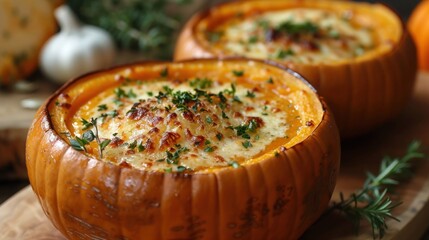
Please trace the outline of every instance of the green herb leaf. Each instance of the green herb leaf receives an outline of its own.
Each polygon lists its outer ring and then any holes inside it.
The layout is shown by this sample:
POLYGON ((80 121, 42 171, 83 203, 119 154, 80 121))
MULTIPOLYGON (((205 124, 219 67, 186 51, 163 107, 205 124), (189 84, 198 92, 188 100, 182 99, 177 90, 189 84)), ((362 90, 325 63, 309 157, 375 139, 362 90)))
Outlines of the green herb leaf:
POLYGON ((136 98, 137 96, 133 91, 133 89, 130 89, 127 94, 127 97, 130 98, 136 98))
POLYGON ((114 94, 115 94, 117 99, 128 97, 127 96, 126 92, 121 88, 119 87, 114 89, 114 94))
POLYGON ((229 118, 223 110, 222 112, 222 118, 225 119, 229 119, 229 118))
POLYGON ((213 81, 207 78, 197 78, 189 82, 191 87, 202 89, 210 88, 212 86, 213 82, 213 81))
POLYGON ((248 148, 253 146, 250 141, 249 141, 245 140, 247 141, 242 142, 242 146, 247 149, 248 148))
POLYGON ((206 146, 204 149, 205 152, 212 152, 216 149, 212 146, 206 146))
POLYGON ((137 147, 138 151, 141 152, 145 150, 145 148, 142 144, 142 143, 141 141, 137 147))
POLYGON ((294 22, 290 20, 287 21, 282 23, 278 26, 277 26, 276 30, 282 32, 293 35, 294 34, 315 34, 319 29, 317 25, 309 21, 304 22, 300 23, 294 22))
POLYGON ((78 137, 75 138, 77 139, 70 139, 70 145, 71 145, 73 149, 80 151, 86 151, 85 144, 86 146, 87 142, 85 140, 81 139, 78 137))
POLYGON ((103 105, 99 105, 97 108, 98 111, 103 111, 108 109, 106 104, 101 104, 103 105))
POLYGON ((244 71, 242 70, 234 70, 231 72, 235 75, 233 76, 240 77, 244 75, 244 71))
POLYGON ((231 161, 228 165, 233 167, 234 168, 239 168, 240 166, 240 164, 239 163, 235 161, 231 161))
POLYGON ((178 166, 177 168, 177 172, 182 172, 186 170, 187 168, 184 166, 178 166))
POLYGON ((137 141, 135 139, 133 142, 128 145, 128 149, 132 149, 131 150, 135 149, 137 145, 137 141))
POLYGON ((276 54, 276 58, 280 59, 284 59, 289 56, 293 56, 294 54, 294 53, 291 49, 283 50, 285 49, 280 49, 276 54))
POLYGON ((83 125, 84 126, 82 130, 86 130, 92 127, 93 125, 93 124, 85 119, 81 118, 81 122, 83 125))
POLYGON ((100 150, 102 151, 110 144, 111 140, 110 139, 107 139, 103 140, 100 144, 100 150))
POLYGON ((255 93, 252 91, 247 90, 246 97, 251 98, 255 98, 255 93))

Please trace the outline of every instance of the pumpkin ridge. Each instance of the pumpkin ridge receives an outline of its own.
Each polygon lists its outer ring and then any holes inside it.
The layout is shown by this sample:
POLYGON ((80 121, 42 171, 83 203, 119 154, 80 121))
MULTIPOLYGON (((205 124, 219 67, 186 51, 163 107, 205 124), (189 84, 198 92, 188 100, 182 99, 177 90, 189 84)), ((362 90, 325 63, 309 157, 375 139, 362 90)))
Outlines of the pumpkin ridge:
MULTIPOLYGON (((301 161, 302 159, 297 155, 297 151, 294 149, 287 149, 287 151, 283 154, 286 155, 286 156, 284 161, 287 165, 290 170, 291 174, 291 181, 295 189, 302 189, 301 187, 297 185, 296 175, 293 167, 292 166, 292 162, 288 159, 296 159, 297 161, 301 161), (298 158, 292 157, 290 157, 291 154, 295 154, 298 158)), ((299 221, 300 223, 299 218, 302 213, 301 209, 298 207, 296 207, 294 217, 294 221, 292 221, 293 224, 291 228, 292 230, 291 234, 289 235, 289 239, 297 238, 294 236, 299 236, 303 233, 297 232, 302 230, 298 229, 300 226, 299 221)), ((295 206, 299 206, 302 204, 302 200, 298 191, 294 190, 295 196, 294 200, 295 202, 295 206)))
MULTIPOLYGON (((261 179, 263 183, 261 185, 265 191, 265 193, 263 194, 264 200, 263 198, 262 202, 269 203, 269 195, 270 193, 266 190, 269 189, 266 183, 266 178, 264 173, 260 162, 257 163, 252 166, 260 173, 258 173, 261 177, 261 179)), ((263 221, 267 221, 266 224, 267 227, 268 225, 266 232, 262 235, 267 236, 271 236, 268 230, 268 229, 272 229, 270 227, 271 222, 269 217, 265 217, 267 218, 263 221)))
MULTIPOLYGON (((59 204, 62 202, 57 200, 62 198, 60 196, 63 189, 63 188, 59 185, 63 183, 57 179, 60 179, 60 174, 63 166, 63 162, 62 161, 58 161, 58 170, 56 171, 57 177, 56 176, 57 182, 57 184, 55 188, 54 188, 56 192, 55 197, 57 205, 58 219, 54 222, 59 223, 59 229, 66 237, 67 238, 71 238, 70 232, 65 229, 66 224, 64 223, 65 217, 64 219, 63 213, 61 209, 61 205, 59 204)), ((64 152, 61 158, 62 159, 64 158, 68 151, 73 151, 71 147, 69 146, 64 152)), ((40 162, 38 158, 36 162, 40 162)))
MULTIPOLYGON (((53 218, 57 220, 61 219, 60 218, 59 212, 58 197, 58 188, 47 188, 48 192, 52 192, 49 194, 50 198, 53 198, 53 202, 47 210, 49 211, 49 215, 53 218)), ((59 170, 61 166, 61 161, 55 161, 55 162, 51 164, 55 167, 48 172, 50 173, 45 176, 48 178, 48 177, 53 179, 55 180, 46 181, 49 183, 54 182, 58 182, 59 170), (54 174, 50 174, 53 172, 54 172, 54 174)), ((58 159, 62 159, 67 151, 68 151, 69 147, 68 145, 60 141, 58 143, 63 145, 61 149, 62 151, 56 156, 58 159)), ((55 220, 55 226, 59 229, 61 229, 60 232, 65 232, 64 226, 63 224, 59 225, 55 220)))

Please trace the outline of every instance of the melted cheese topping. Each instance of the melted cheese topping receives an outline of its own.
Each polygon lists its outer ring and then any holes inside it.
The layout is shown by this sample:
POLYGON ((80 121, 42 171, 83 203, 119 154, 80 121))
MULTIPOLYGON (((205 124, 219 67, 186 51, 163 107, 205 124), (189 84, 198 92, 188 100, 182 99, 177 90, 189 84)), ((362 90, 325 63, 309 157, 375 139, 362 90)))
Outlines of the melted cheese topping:
POLYGON ((370 26, 358 23, 347 13, 339 13, 321 9, 299 8, 279 11, 273 11, 244 18, 239 16, 218 26, 206 35, 207 39, 218 51, 229 54, 264 59, 272 59, 278 61, 290 61, 300 63, 321 63, 325 61, 333 62, 345 59, 352 59, 374 48, 377 42, 376 36, 374 35, 370 26))
POLYGON ((88 139, 93 141, 84 146, 87 153, 103 160, 124 166, 129 166, 139 169, 173 172, 193 171, 245 164, 246 160, 258 157, 278 142, 284 143, 285 139, 292 138, 304 128, 313 127, 312 122, 301 123, 299 110, 293 103, 292 98, 288 99, 277 92, 270 82, 265 82, 256 87, 245 82, 232 84, 219 82, 215 79, 188 79, 184 81, 170 81, 155 79, 142 81, 135 80, 107 89, 88 101, 76 111, 71 122, 71 140, 88 139), (99 147, 105 143, 105 147, 101 152, 99 147), (97 129, 91 122, 96 123, 97 129))

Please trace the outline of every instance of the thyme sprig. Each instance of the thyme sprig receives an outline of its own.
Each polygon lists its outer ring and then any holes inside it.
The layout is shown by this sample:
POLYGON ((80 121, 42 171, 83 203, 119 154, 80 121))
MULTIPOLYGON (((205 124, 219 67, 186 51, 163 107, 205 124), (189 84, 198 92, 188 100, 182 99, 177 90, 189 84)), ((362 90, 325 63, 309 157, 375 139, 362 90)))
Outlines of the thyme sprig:
POLYGON ((112 140, 108 139, 101 140, 99 136, 99 132, 97 124, 97 118, 91 118, 90 121, 86 120, 82 118, 81 121, 83 125, 83 130, 88 130, 83 133, 81 137, 76 136, 75 138, 70 138, 70 143, 71 147, 75 149, 75 150, 87 152, 87 150, 86 145, 95 140, 98 145, 99 154, 100 158, 103 158, 103 152, 104 150, 111 141, 112 140))
POLYGON ((340 201, 332 205, 328 212, 336 210, 341 212, 352 220, 358 233, 361 222, 364 220, 368 221, 372 228, 372 232, 374 239, 377 237, 382 238, 385 234, 388 227, 386 223, 387 218, 399 221, 396 217, 392 215, 392 211, 402 202, 395 202, 387 195, 391 189, 399 184, 399 179, 403 178, 410 174, 411 162, 412 160, 425 157, 420 148, 421 145, 419 141, 414 141, 409 144, 407 151, 404 156, 395 158, 385 156, 381 161, 379 173, 375 175, 369 172, 367 174, 367 178, 362 188, 349 196, 346 200, 341 192, 340 195, 340 201))

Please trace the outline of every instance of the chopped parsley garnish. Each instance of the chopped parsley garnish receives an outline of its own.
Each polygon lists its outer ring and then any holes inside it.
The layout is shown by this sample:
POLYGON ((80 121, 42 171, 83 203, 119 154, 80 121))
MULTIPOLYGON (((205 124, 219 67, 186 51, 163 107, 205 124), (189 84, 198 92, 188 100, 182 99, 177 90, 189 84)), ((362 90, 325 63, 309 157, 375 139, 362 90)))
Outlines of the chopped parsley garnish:
POLYGON ((166 151, 166 155, 165 161, 169 164, 176 164, 176 166, 179 162, 179 160, 180 154, 185 153, 189 151, 189 149, 185 147, 180 147, 182 146, 178 145, 178 149, 174 152, 166 151))
POLYGON ((279 59, 283 59, 289 56, 295 55, 294 54, 294 53, 291 49, 287 49, 287 50, 282 49, 277 52, 275 57, 279 59))
POLYGON ((242 124, 238 126, 234 127, 230 126, 229 128, 233 130, 235 130, 237 136, 241 137, 245 139, 250 139, 250 137, 249 133, 253 133, 257 130, 256 129, 260 127, 256 120, 252 119, 251 119, 248 124, 242 124))
POLYGON ((247 141, 242 142, 242 146, 246 148, 246 149, 253 146, 250 141, 246 140, 247 141))
POLYGON ((234 96, 233 99, 234 102, 242 103, 242 102, 238 96, 234 96))
POLYGON ((132 91, 134 90, 130 89, 127 94, 127 97, 131 98, 135 98, 138 96, 132 91))
POLYGON ((213 123, 213 121, 211 117, 209 116, 207 116, 206 119, 206 123, 211 124, 213 123))
POLYGON ((234 70, 231 72, 235 75, 233 76, 240 77, 244 75, 244 71, 242 70, 234 70))
POLYGON ((292 35, 295 34, 315 34, 319 29, 317 25, 309 21, 304 22, 300 23, 294 22, 290 20, 284 22, 277 26, 276 30, 288 34, 292 35))
POLYGON ((114 92, 115 94, 117 99, 123 98, 128 96, 127 95, 125 91, 121 88, 120 87, 115 89, 114 88, 114 92))
POLYGON ((121 100, 117 99, 114 99, 113 102, 118 106, 123 106, 123 102, 122 104, 121 100))
POLYGON ((273 84, 274 82, 271 76, 266 82, 270 84, 273 84))
POLYGON ((215 149, 215 147, 211 146, 206 146, 204 149, 205 152, 213 152, 215 149))
POLYGON ((112 117, 113 118, 117 116, 118 116, 118 112, 116 109, 112 111, 107 113, 107 115, 112 117))
POLYGON ((114 92, 116 96, 116 100, 120 100, 122 98, 136 98, 137 96, 133 91, 131 88, 128 92, 128 93, 123 89, 119 87, 115 89, 114 92))
POLYGON ((246 97, 251 98, 255 98, 255 93, 252 91, 247 90, 246 97))
POLYGON ((106 104, 102 104, 98 106, 97 109, 99 111, 103 111, 108 109, 106 104))
POLYGON ((147 95, 151 97, 153 96, 153 92, 149 91, 148 93, 147 91, 147 95))
POLYGON ((128 145, 128 149, 131 149, 132 150, 136 148, 137 146, 137 142, 135 139, 133 142, 128 145))
POLYGON ((222 140, 223 136, 221 133, 217 133, 216 136, 216 137, 219 141, 222 140))
POLYGON ((145 150, 145 148, 142 144, 142 142, 140 142, 137 147, 138 151, 141 152, 145 150))
POLYGON ((168 112, 170 112, 172 108, 172 107, 173 106, 169 105, 165 107, 165 110, 168 112))
POLYGON ((200 89, 204 89, 212 87, 213 81, 207 78, 197 78, 189 82, 191 87, 197 88, 200 89))
POLYGON ((222 112, 222 118, 225 119, 229 119, 229 118, 223 110, 222 112))
POLYGON ((165 94, 165 93, 160 91, 157 96, 154 97, 158 100, 158 103, 161 103, 162 99, 169 97, 165 94))
POLYGON ((233 96, 234 96, 236 92, 236 88, 234 83, 231 83, 231 90, 227 89, 224 90, 225 93, 230 95, 233 96))

